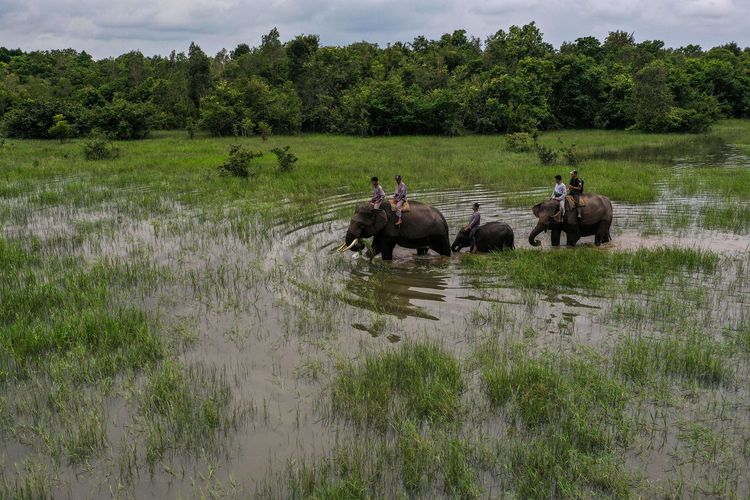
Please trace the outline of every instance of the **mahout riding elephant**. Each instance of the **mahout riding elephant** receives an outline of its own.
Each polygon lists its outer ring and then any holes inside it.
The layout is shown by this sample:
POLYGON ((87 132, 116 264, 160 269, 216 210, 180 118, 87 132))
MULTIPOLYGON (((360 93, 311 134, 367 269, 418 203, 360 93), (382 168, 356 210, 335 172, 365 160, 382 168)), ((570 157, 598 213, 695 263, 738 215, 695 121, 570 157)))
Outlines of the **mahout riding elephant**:
MULTIPOLYGON (((479 252, 486 252, 509 249, 514 249, 514 234, 512 229, 508 224, 497 221, 493 221, 478 227, 475 234, 476 245, 479 252)), ((451 247, 452 252, 459 252, 463 248, 471 246, 470 237, 470 230, 466 228, 462 228, 457 235, 451 247)))
POLYGON ((342 245, 341 250, 358 250, 362 248, 359 239, 372 237, 373 257, 378 254, 382 254, 383 260, 392 260, 393 249, 397 245, 407 248, 417 249, 419 255, 426 255, 429 248, 442 255, 451 256, 451 251, 447 224, 442 214, 432 206, 419 202, 409 200, 410 211, 404 213, 402 224, 395 226, 396 215, 388 203, 383 203, 382 209, 374 209, 370 203, 362 203, 357 206, 346 234, 345 245, 342 245))
POLYGON ((579 197, 583 200, 581 211, 582 221, 578 220, 575 207, 570 207, 570 197, 566 202, 566 211, 564 219, 558 223, 553 217, 559 209, 559 202, 555 200, 548 200, 533 206, 532 211, 539 221, 529 236, 529 242, 533 247, 542 244, 534 238, 543 231, 551 230, 551 245, 556 246, 560 245, 560 232, 566 232, 567 246, 574 246, 581 237, 594 235, 596 245, 611 241, 610 228, 613 217, 613 211, 611 201, 605 196, 587 192, 579 197))

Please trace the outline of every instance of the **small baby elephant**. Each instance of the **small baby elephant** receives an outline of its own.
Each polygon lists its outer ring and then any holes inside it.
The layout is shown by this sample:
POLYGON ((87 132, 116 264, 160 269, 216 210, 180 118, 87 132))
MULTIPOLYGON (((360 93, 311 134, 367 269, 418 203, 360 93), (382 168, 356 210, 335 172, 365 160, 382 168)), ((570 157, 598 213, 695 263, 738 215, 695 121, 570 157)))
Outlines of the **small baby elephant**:
MULTIPOLYGON (((501 222, 490 222, 481 226, 476 230, 475 237, 478 252, 486 252, 510 249, 514 249, 514 232, 508 224, 501 222)), ((459 252, 463 248, 472 246, 469 238, 470 232, 468 229, 462 229, 455 238, 451 248, 453 252, 459 252)))

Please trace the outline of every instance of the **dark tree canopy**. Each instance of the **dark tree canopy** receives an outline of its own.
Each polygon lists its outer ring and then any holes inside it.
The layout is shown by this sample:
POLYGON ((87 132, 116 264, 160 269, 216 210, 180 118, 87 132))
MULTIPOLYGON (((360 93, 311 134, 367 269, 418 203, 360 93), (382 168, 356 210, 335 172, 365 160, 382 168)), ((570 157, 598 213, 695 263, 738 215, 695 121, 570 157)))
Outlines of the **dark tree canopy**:
POLYGON ((484 41, 459 29, 433 40, 420 35, 408 43, 396 42, 383 47, 363 41, 340 47, 321 46, 318 35, 302 34, 285 41, 275 27, 254 46, 240 42, 231 52, 223 49, 211 58, 194 41, 186 53, 173 51, 169 56, 144 56, 139 50, 97 61, 86 53, 71 49, 27 52, 0 46, 0 132, 13 137, 48 138, 99 131, 114 137, 132 139, 145 137, 151 129, 198 126, 215 135, 319 132, 358 134, 430 134, 499 133, 555 128, 637 128, 647 131, 703 131, 719 117, 750 118, 750 50, 731 42, 709 49, 690 44, 673 50, 659 40, 637 40, 632 32, 612 31, 603 41, 589 35, 553 48, 534 23, 499 30, 484 41))

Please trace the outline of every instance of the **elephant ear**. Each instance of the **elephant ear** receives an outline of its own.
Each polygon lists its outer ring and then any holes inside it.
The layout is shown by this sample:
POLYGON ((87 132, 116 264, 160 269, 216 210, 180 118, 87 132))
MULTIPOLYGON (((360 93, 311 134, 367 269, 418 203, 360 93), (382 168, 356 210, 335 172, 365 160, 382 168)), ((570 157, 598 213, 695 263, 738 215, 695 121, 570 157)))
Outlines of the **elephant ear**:
POLYGON ((388 219, 386 213, 382 210, 378 210, 374 217, 375 232, 379 232, 387 225, 388 219))
POLYGON ((539 218, 539 214, 541 206, 541 203, 538 204, 532 207, 532 211, 536 218, 539 218))

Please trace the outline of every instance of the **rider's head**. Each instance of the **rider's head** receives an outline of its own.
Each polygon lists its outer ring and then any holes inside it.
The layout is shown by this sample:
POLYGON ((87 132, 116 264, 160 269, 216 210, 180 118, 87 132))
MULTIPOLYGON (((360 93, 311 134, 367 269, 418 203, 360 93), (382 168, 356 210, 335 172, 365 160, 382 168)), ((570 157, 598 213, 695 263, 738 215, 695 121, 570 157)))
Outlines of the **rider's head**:
POLYGON ((555 181, 558 183, 562 181, 562 179, 561 175, 556 175, 555 177, 555 181))
POLYGON ((577 179, 578 174, 577 170, 574 170, 570 172, 571 178, 575 179, 576 177, 577 179))
POLYGON ((402 179, 401 175, 396 175, 395 180, 398 183, 400 183, 402 179))
POLYGON ((378 177, 374 176, 370 179, 373 186, 377 185, 379 181, 378 177))
POLYGON ((475 202, 473 205, 473 210, 476 211, 479 209, 480 205, 479 203, 475 202))

